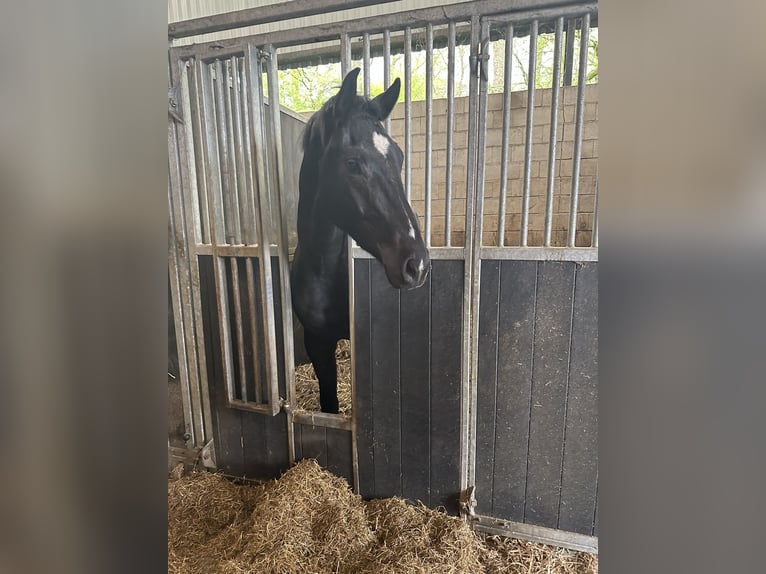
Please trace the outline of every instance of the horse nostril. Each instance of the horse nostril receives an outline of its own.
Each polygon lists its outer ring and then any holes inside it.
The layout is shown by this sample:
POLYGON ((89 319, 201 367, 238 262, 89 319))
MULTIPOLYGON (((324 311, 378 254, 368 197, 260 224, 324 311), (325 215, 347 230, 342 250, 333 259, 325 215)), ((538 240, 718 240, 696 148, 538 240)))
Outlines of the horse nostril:
POLYGON ((409 257, 405 262, 403 269, 403 277, 405 282, 409 284, 415 282, 419 276, 419 271, 418 264, 414 257, 409 257))

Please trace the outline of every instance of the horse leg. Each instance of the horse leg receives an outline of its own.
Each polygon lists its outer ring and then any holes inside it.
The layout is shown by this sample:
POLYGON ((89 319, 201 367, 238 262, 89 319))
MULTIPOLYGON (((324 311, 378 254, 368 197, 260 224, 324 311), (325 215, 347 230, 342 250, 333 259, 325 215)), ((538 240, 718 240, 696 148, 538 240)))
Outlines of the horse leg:
POLYGON ((304 341, 306 349, 315 371, 319 382, 321 412, 338 413, 337 384, 337 369, 335 355, 337 341, 333 338, 321 337, 305 329, 304 334, 304 341))

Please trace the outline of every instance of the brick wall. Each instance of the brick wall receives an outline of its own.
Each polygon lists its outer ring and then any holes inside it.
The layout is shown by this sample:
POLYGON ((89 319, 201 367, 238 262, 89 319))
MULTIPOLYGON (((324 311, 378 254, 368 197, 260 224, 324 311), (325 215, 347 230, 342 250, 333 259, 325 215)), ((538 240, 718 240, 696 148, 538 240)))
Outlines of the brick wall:
MULTIPOLYGON (((569 216, 577 86, 563 88, 560 97, 557 155, 555 173, 552 245, 565 246, 569 216)), ((528 246, 543 245, 548 161, 548 141, 550 129, 551 89, 536 90, 533 129, 533 141, 528 246)), ((598 163, 598 85, 587 85, 586 94, 576 244, 580 246, 590 245, 598 163)), ((511 97, 511 120, 506 212, 505 245, 519 245, 524 159, 527 92, 512 92, 511 97)), ((489 94, 488 101, 485 167, 484 238, 484 245, 497 245, 499 199, 500 195, 503 94, 489 94)), ((446 133, 446 99, 433 100, 432 227, 432 246, 445 245, 446 133)), ((468 109, 468 98, 456 98, 453 142, 452 245, 464 245, 468 109)), ((412 103, 412 203, 421 220, 421 229, 424 225, 425 141, 425 101, 412 103)), ((404 150, 404 105, 397 105, 392 116, 391 134, 404 150)))

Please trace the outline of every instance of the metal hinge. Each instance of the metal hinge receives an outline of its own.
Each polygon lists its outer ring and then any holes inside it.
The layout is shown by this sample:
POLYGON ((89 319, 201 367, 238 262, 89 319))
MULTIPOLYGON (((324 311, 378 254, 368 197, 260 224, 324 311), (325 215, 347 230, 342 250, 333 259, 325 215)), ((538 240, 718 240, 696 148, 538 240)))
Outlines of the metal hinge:
POLYGON ((179 91, 177 87, 170 87, 168 90, 168 115, 172 118, 179 123, 183 124, 184 121, 181 115, 179 91))
POLYGON ((475 491, 475 486, 472 485, 460 493, 460 500, 459 504, 461 517, 465 519, 470 518, 475 516, 475 509, 477 502, 474 495, 475 491))
POLYGON ((490 40, 487 36, 479 45, 477 54, 470 57, 471 73, 483 81, 488 81, 488 66, 487 64, 490 57, 488 50, 490 40))

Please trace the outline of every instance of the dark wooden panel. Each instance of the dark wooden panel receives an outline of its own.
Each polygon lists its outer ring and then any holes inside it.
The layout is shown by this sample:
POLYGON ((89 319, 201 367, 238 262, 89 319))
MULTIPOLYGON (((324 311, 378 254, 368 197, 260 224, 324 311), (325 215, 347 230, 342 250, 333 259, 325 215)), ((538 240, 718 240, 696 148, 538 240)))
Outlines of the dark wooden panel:
POLYGON ((430 412, 429 408, 430 394, 430 375, 429 371, 430 355, 430 310, 431 282, 429 278, 423 286, 417 289, 402 292, 400 301, 401 307, 401 431, 402 497, 428 504, 430 493, 430 412))
POLYGON ((274 416, 256 413, 242 412, 242 429, 245 465, 245 474, 249 478, 264 480, 278 477, 283 472, 289 468, 289 454, 287 440, 287 423, 286 414, 281 412, 274 416))
POLYGON ((432 262, 431 279, 432 283, 431 314, 431 429, 430 436, 431 452, 430 473, 431 489, 430 506, 444 505, 447 510, 454 513, 458 510, 460 479, 460 443, 462 308, 464 274, 462 261, 436 260, 432 262))
POLYGON ((370 260, 357 259, 354 264, 355 298, 355 343, 356 401, 355 408, 357 420, 357 444, 359 471, 359 493, 364 497, 375 496, 374 468, 373 429, 371 422, 371 415, 373 411, 371 355, 370 279, 370 260))
POLYGON ((401 491, 401 426, 399 332, 400 323, 399 308, 399 291, 391 286, 387 280, 383 266, 375 260, 372 264, 370 278, 372 329, 371 346, 372 368, 372 389, 373 405, 372 414, 375 484, 375 497, 385 497, 399 495, 401 491))
POLYGON ((497 375, 496 416, 494 451, 489 455, 494 459, 493 478, 493 515, 503 518, 521 522, 524 518, 525 485, 527 476, 527 455, 532 377, 532 361, 535 315, 535 300, 537 285, 537 261, 503 261, 501 265, 498 312, 497 349, 498 370, 497 375))
POLYGON ((500 283, 500 261, 482 261, 479 319, 479 337, 477 383, 477 412, 476 483, 477 513, 492 516, 494 454, 495 446, 497 371, 498 354, 497 350, 500 283))
POLYGON ((301 433, 302 445, 302 459, 315 458, 322 467, 327 467, 327 442, 326 429, 323 427, 315 427, 308 425, 302 425, 301 433))
POLYGON ((326 430, 327 452, 327 469, 338 476, 345 477, 349 484, 353 487, 352 445, 351 438, 351 432, 347 430, 328 428, 326 430))
POLYGON ((244 475, 244 456, 241 442, 242 430, 241 412, 226 406, 226 392, 222 369, 221 348, 215 292, 215 283, 212 256, 199 256, 200 276, 200 294, 202 306, 204 338, 211 404, 214 420, 216 458, 217 468, 227 474, 238 476, 244 475))
POLYGON ((559 525, 560 529, 591 535, 593 528, 593 519, 596 502, 596 492, 598 449, 597 375, 598 347, 598 280, 596 264, 588 264, 578 268, 576 274, 573 320, 566 417, 559 525))
POLYGON ((294 440, 295 456, 295 460, 298 461, 303 459, 302 444, 302 425, 298 424, 293 424, 294 434, 294 440))
POLYGON ((571 328, 573 283, 575 263, 566 262, 540 262, 538 266, 538 282, 536 308, 533 366, 532 402, 530 426, 525 521, 532 524, 553 528, 557 527, 560 496, 564 426, 571 328))

